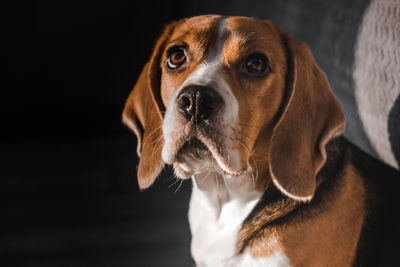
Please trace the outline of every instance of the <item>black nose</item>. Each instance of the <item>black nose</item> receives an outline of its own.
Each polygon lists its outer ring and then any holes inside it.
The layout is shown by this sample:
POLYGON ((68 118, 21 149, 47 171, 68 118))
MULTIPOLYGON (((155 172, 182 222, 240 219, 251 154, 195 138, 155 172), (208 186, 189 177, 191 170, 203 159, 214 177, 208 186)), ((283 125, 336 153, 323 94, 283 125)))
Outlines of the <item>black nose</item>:
POLYGON ((222 98, 213 88, 206 86, 195 85, 191 85, 184 88, 179 94, 176 100, 179 112, 183 115, 186 119, 191 120, 207 119, 218 111, 222 106, 223 102, 222 98))

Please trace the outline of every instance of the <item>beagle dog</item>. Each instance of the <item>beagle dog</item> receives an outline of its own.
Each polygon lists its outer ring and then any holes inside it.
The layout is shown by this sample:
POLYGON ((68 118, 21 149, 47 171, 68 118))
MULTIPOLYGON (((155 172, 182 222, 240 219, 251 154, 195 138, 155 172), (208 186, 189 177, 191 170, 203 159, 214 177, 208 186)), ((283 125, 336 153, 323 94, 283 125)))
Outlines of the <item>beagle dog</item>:
POLYGON ((192 179, 193 185, 189 211, 190 230, 192 235, 191 252, 197 266, 343 266, 375 264, 369 257, 371 250, 380 260, 386 252, 378 238, 392 239, 381 231, 393 222, 389 220, 383 224, 375 218, 389 218, 393 212, 386 211, 376 193, 381 189, 373 184, 377 180, 398 178, 398 172, 370 158, 339 135, 344 130, 345 118, 341 105, 331 91, 327 78, 316 63, 307 45, 297 42, 282 28, 271 22, 243 17, 227 17, 215 15, 206 15, 181 20, 168 25, 159 38, 152 54, 127 100, 123 112, 123 122, 136 134, 138 141, 137 152, 140 157, 138 169, 138 182, 141 189, 150 187, 166 164, 172 165, 176 176, 182 179, 192 179))

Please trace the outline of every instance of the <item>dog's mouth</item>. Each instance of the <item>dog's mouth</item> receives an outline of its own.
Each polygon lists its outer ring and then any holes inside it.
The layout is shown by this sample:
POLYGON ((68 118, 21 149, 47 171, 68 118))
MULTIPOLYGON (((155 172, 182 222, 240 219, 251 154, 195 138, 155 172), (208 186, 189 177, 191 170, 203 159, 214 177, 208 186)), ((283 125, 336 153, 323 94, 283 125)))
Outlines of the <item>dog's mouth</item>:
POLYGON ((191 157, 195 160, 200 160, 205 159, 205 157, 209 158, 210 156, 210 151, 204 143, 200 141, 197 137, 194 137, 183 143, 181 147, 178 151, 176 156, 177 162, 184 162, 187 155, 191 157))
POLYGON ((175 172, 180 178, 188 178, 197 173, 208 171, 212 168, 232 176, 238 176, 243 174, 245 170, 241 169, 239 159, 237 153, 227 149, 226 145, 221 141, 216 138, 211 138, 198 131, 196 134, 179 142, 174 150, 175 152, 170 157, 170 162, 167 162, 173 164, 175 172))

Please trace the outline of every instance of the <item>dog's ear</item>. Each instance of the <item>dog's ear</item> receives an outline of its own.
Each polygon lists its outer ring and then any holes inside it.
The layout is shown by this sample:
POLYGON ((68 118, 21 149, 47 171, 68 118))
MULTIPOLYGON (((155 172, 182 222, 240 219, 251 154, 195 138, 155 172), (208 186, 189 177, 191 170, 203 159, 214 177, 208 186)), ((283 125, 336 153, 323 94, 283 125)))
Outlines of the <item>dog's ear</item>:
POLYGON ((122 116, 123 123, 129 127, 135 134, 137 138, 137 152, 140 157, 137 176, 140 189, 146 189, 152 185, 160 173, 164 166, 161 156, 161 148, 164 142, 161 128, 163 115, 165 108, 162 102, 161 97, 160 85, 161 81, 161 58, 168 38, 173 29, 175 24, 170 24, 165 29, 157 41, 150 59, 144 67, 133 89, 130 93, 126 101, 122 116))
POLYGON ((334 96, 325 75, 317 65, 309 49, 306 44, 296 42, 289 34, 282 32, 282 38, 287 54, 287 73, 285 99, 280 117, 273 130, 269 152, 271 177, 274 183, 282 193, 293 199, 303 201, 311 201, 316 188, 316 175, 325 162, 326 158, 326 152, 325 147, 329 140, 341 133, 344 129, 345 119, 341 105, 334 96))

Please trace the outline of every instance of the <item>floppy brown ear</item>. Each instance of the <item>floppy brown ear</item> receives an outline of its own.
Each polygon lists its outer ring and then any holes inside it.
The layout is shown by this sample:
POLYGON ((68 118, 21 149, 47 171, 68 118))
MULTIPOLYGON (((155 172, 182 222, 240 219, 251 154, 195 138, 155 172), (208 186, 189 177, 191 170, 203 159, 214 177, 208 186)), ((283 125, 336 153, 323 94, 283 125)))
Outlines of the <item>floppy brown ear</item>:
POLYGON ((137 138, 137 152, 140 157, 137 176, 140 189, 146 189, 152 185, 160 173, 164 166, 161 156, 161 148, 164 141, 162 135, 162 115, 165 108, 162 102, 160 89, 161 73, 161 65, 160 60, 167 40, 175 24, 170 24, 164 31, 157 42, 150 60, 146 64, 141 73, 138 80, 129 95, 126 101, 122 116, 123 123, 129 127, 135 134, 137 138))
POLYGON ((290 35, 283 33, 283 39, 287 49, 288 65, 286 92, 286 99, 281 116, 274 128, 270 148, 270 169, 272 180, 281 192, 291 198, 302 201, 308 201, 312 199, 316 188, 316 175, 325 162, 326 158, 326 152, 325 147, 329 140, 341 133, 344 129, 345 119, 341 105, 334 96, 325 75, 317 65, 307 45, 294 41, 290 35))

